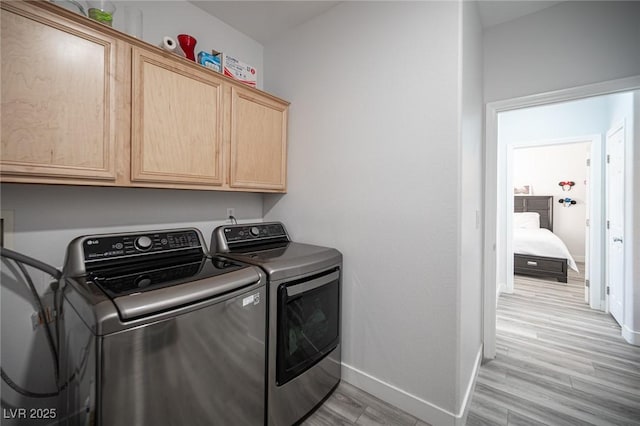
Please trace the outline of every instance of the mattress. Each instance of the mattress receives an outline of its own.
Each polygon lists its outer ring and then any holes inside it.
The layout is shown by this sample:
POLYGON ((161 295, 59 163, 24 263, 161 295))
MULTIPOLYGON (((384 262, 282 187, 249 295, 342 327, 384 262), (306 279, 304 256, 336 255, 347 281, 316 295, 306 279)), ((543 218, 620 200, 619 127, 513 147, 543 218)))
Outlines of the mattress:
POLYGON ((575 271, 579 272, 575 261, 563 241, 557 236, 547 229, 543 228, 530 229, 524 228, 517 228, 513 230, 513 252, 517 254, 541 256, 559 258, 566 258, 568 266, 575 271))

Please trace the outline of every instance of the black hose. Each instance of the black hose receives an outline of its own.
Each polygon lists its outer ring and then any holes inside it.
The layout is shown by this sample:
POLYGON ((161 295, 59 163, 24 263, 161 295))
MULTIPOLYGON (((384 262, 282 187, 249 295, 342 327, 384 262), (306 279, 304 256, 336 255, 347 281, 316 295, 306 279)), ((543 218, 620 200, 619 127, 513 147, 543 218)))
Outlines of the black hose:
POLYGON ((28 397, 37 398, 48 398, 57 396, 59 393, 59 391, 46 393, 38 393, 26 390, 22 388, 10 379, 3 369, 0 366, 0 373, 2 380, 6 382, 12 389, 21 394, 28 397))
MULTIPOLYGON (((46 338, 54 363, 54 370, 57 392, 43 393, 39 393, 26 390, 22 388, 12 381, 0 366, 1 379, 17 392, 25 396, 37 398, 46 398, 58 395, 61 389, 59 385, 59 355, 53 337, 44 306, 32 280, 30 275, 23 264, 26 264, 50 275, 58 281, 62 277, 62 272, 55 268, 47 264, 17 252, 1 247, 0 250, 0 256, 12 259, 18 267, 26 282, 38 307, 39 314, 44 324, 45 334, 46 338)), ((56 326, 56 340, 58 340, 58 331, 56 326)), ((57 285, 54 291, 54 300, 56 296, 57 285)))
POLYGON ((26 264, 42 271, 52 276, 57 280, 61 279, 62 272, 52 266, 38 260, 14 251, 3 247, 0 250, 0 255, 11 259, 17 262, 20 262, 26 264))
POLYGON ((14 260, 28 285, 38 306, 40 317, 43 322, 43 326, 45 331, 45 335, 54 361, 54 369, 56 385, 59 383, 59 359, 57 351, 44 306, 41 299, 38 294, 33 282, 28 272, 22 263, 14 260))

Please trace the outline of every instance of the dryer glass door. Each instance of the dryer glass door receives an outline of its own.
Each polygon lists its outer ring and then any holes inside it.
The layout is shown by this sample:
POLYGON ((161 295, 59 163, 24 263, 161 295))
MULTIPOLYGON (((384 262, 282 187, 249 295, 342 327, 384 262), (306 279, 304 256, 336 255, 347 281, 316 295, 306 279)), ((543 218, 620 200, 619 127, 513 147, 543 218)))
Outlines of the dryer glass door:
POLYGON ((280 285, 278 292, 278 328, 276 360, 276 380, 278 386, 282 385, 299 375, 314 365, 339 344, 340 317, 340 270, 334 269, 314 276, 280 285))

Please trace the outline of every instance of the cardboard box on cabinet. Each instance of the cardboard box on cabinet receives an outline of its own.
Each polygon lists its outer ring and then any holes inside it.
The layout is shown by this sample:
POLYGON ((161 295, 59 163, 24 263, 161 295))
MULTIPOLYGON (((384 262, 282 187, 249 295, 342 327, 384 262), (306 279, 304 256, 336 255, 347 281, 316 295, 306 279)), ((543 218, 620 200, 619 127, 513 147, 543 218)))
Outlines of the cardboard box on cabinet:
POLYGON ((232 56, 222 53, 222 62, 223 74, 248 85, 255 88, 257 84, 257 70, 252 66, 243 62, 232 56))

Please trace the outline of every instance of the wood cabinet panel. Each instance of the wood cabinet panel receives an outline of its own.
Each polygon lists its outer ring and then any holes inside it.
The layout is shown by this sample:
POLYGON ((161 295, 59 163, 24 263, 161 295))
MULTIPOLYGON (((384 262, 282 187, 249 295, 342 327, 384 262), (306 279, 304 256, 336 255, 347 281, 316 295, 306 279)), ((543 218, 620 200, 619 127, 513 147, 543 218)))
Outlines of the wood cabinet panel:
POLYGON ((222 163, 222 81, 204 69, 200 72, 186 67, 176 59, 170 59, 134 47, 133 54, 133 88, 132 181, 200 184, 205 185, 223 185, 222 163))
POLYGON ((36 174, 44 176, 112 180, 116 179, 115 146, 116 131, 114 110, 116 91, 116 40, 89 29, 81 31, 48 18, 32 14, 27 6, 16 3, 15 7, 3 1, 1 19, 1 102, 2 111, 1 138, 2 158, 1 165, 3 174, 27 175, 36 174))
POLYGON ((239 87, 231 87, 231 108, 230 187, 284 191, 286 187, 287 114, 288 104, 273 99, 239 87))
POLYGON ((0 61, 2 67, 1 110, 0 172, 3 182, 43 183, 265 192, 285 192, 286 185, 287 102, 238 82, 49 2, 2 1, 0 61))

